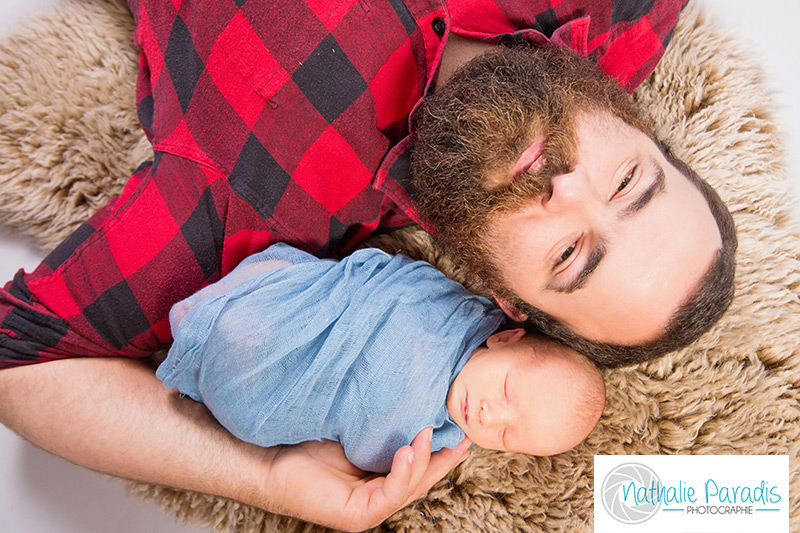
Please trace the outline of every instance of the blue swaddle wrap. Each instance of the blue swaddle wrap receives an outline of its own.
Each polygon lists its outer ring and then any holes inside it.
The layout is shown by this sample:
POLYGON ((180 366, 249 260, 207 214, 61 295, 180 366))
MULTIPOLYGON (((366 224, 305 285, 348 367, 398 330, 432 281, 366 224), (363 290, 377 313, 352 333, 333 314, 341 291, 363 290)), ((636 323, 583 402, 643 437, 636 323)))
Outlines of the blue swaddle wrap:
POLYGON ((396 449, 409 443, 425 426, 434 426, 433 450, 456 446, 465 435, 449 417, 445 404, 449 386, 470 355, 504 321, 503 314, 487 300, 473 295, 426 263, 372 249, 357 251, 342 261, 322 260, 281 243, 246 259, 226 277, 175 306, 170 315, 175 341, 157 375, 165 384, 205 404, 223 426, 240 439, 264 446, 324 439, 340 440, 350 461, 364 470, 388 472, 396 449))

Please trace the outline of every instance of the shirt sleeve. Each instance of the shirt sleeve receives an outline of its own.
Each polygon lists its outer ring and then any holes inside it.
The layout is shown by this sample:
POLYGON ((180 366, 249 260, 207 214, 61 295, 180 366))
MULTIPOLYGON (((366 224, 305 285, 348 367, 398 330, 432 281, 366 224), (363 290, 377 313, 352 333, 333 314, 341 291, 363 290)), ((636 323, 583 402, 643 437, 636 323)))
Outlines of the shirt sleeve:
MULTIPOLYGON (((154 160, 141 166, 129 180, 120 197, 94 215, 29 274, 20 271, 0 292, 0 368, 76 356, 147 356, 171 340, 168 317, 171 305, 218 279, 248 255, 286 237, 285 232, 274 232, 274 224, 233 192, 230 175, 238 156, 228 126, 234 120, 224 113, 225 98, 209 85, 203 60, 221 30, 206 15, 211 0, 188 1, 184 14, 173 3, 161 0, 133 0, 129 3, 137 23, 133 38, 140 52, 137 86, 137 106, 140 121, 155 150, 154 160)), ((228 10, 237 8, 230 2, 228 10)))
POLYGON ((204 285, 219 278, 225 216, 229 201, 227 183, 211 169, 176 156, 160 155, 155 163, 147 164, 134 174, 119 199, 97 213, 56 249, 31 273, 18 272, 0 293, 0 367, 78 356, 146 356, 171 340, 167 316, 171 304, 186 297, 204 285))

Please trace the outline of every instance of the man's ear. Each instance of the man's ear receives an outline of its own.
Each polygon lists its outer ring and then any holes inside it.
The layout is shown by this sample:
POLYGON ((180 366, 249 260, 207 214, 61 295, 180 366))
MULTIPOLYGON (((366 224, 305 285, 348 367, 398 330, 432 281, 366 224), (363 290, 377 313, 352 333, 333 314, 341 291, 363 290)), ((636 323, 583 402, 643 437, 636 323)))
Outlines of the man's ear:
POLYGON ((487 347, 491 348, 492 346, 500 344, 513 343, 524 337, 526 332, 523 328, 516 328, 514 329, 501 331, 494 334, 489 337, 486 342, 487 347))
POLYGON ((523 313, 515 306, 506 300, 498 296, 495 292, 490 290, 490 292, 494 298, 501 310, 510 318, 516 322, 522 322, 526 321, 528 317, 527 314, 523 313))

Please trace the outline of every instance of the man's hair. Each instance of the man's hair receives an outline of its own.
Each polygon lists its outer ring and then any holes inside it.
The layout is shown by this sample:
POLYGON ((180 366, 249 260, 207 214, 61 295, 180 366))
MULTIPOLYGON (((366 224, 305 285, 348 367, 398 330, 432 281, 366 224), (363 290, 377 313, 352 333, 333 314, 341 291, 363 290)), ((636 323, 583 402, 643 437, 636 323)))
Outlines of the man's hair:
POLYGON ((521 46, 489 52, 465 65, 438 91, 426 98, 414 118, 417 140, 412 160, 412 173, 418 212, 423 223, 431 230, 435 245, 469 276, 478 277, 485 286, 529 316, 528 324, 574 348, 601 366, 614 367, 645 361, 692 343, 722 316, 732 299, 736 234, 730 214, 717 193, 656 139, 651 122, 624 91, 589 60, 563 49, 539 49, 521 46), (649 136, 660 147, 666 158, 702 192, 720 231, 722 246, 694 293, 674 313, 661 335, 651 341, 635 345, 622 345, 592 341, 573 332, 566 324, 521 300, 509 287, 496 263, 487 238, 488 222, 496 215, 521 208, 548 190, 550 177, 570 170, 576 147, 575 120, 581 112, 612 115, 649 136), (508 171, 536 136, 547 138, 543 151, 545 165, 508 183, 493 178, 508 171))

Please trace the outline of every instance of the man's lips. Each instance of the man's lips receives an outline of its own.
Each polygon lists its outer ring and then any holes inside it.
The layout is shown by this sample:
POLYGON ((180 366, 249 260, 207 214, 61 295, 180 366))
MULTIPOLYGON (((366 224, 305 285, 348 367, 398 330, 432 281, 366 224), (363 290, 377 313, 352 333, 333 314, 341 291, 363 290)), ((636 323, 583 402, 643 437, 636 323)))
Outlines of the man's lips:
POLYGON ((516 179, 522 174, 526 172, 536 172, 545 164, 545 158, 543 155, 543 150, 548 138, 542 136, 533 141, 525 151, 521 155, 515 164, 512 170, 512 181, 516 179))

